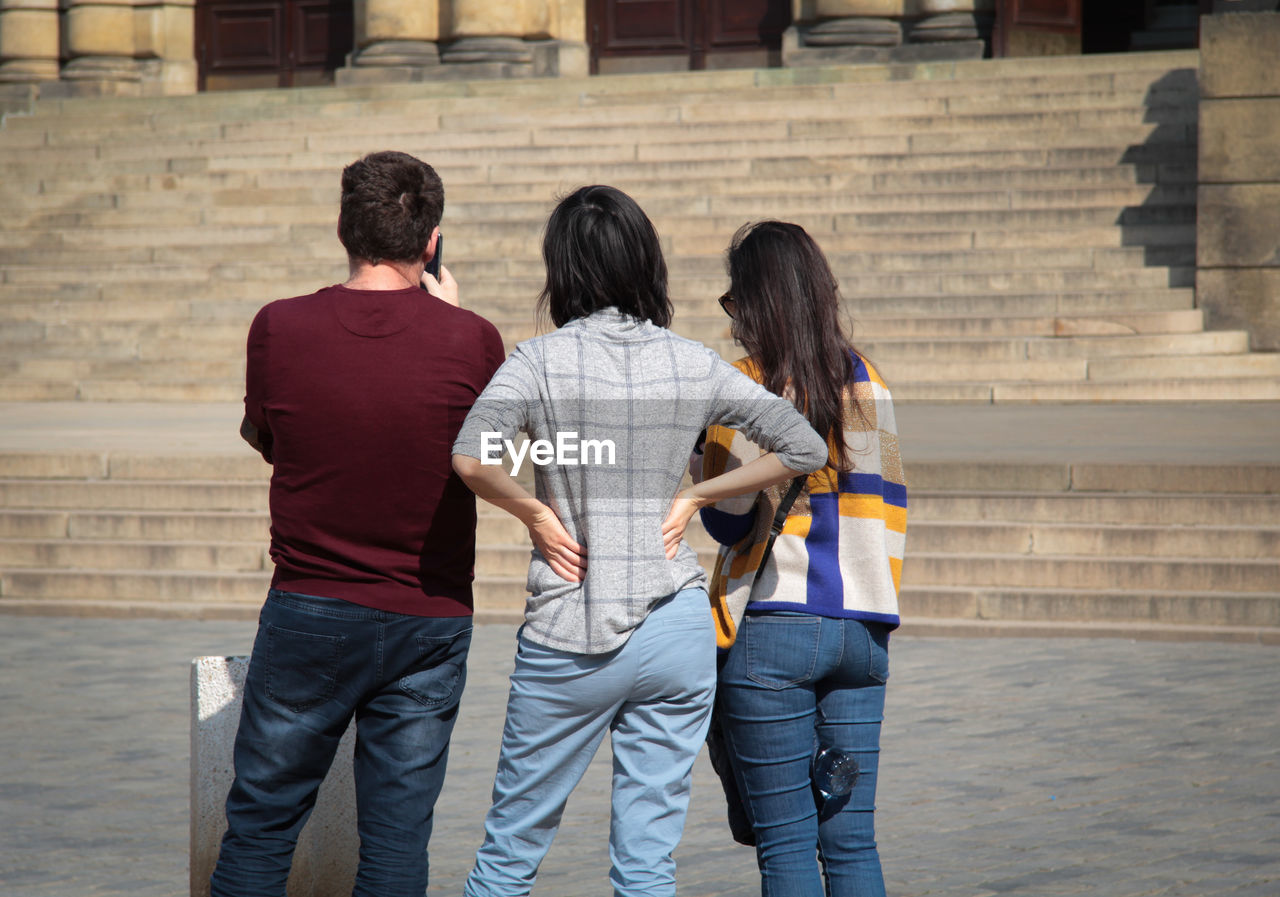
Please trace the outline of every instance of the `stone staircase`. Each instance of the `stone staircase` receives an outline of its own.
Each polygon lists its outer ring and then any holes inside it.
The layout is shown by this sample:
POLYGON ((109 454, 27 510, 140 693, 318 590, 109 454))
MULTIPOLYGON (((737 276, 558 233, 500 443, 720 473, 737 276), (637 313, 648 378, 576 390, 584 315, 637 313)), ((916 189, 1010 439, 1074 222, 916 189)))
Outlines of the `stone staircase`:
POLYGON ((680 331, 736 355, 715 300, 724 287, 722 252, 735 228, 746 220, 779 215, 809 227, 833 260, 863 349, 880 364, 901 400, 1104 401, 1280 398, 1280 356, 1249 354, 1244 331, 1207 332, 1194 300, 1197 93, 1194 51, 1056 60, 1008 60, 918 68, 915 79, 894 82, 887 67, 711 72, 680 75, 209 94, 186 98, 47 101, 5 120, 0 136, 5 216, 0 225, 0 400, 237 400, 246 324, 261 303, 345 277, 344 258, 334 235, 337 170, 366 151, 394 146, 430 159, 446 180, 447 259, 463 283, 465 303, 497 321, 510 343, 534 333, 531 306, 541 283, 539 232, 557 193, 589 181, 612 182, 633 193, 653 217, 669 254, 680 331))
MULTIPOLYGON (((344 279, 346 262, 334 235, 338 169, 366 151, 396 147, 430 160, 446 181, 446 261, 462 282, 464 303, 496 321, 509 345, 536 332, 531 307, 541 285, 540 230, 558 194, 586 182, 614 183, 636 196, 655 221, 669 258, 679 331, 737 357, 715 299, 724 289, 723 248, 742 221, 774 216, 802 222, 825 248, 841 281, 859 347, 880 365, 900 402, 1071 403, 1280 399, 1280 356, 1249 352, 1247 333, 1207 330, 1194 298, 1197 54, 1177 52, 1051 60, 1007 60, 902 68, 865 67, 210 94, 187 98, 42 102, 0 126, 0 402, 239 402, 246 324, 264 302, 344 279)), ((1280 465, 1133 466, 945 461, 908 459, 912 512, 902 604, 913 631, 1068 631, 1275 639, 1280 631, 1280 465)), ((246 450, 203 455, 68 449, 53 442, 50 452, 0 451, 0 611, 238 617, 255 615, 268 580, 265 465, 246 450)), ((522 606, 527 539, 514 521, 486 511, 481 523, 476 604, 487 615, 515 616, 522 606)), ((710 541, 691 535, 710 563, 710 541)))
MULTIPOLYGON (((999 465, 953 462, 912 465, 912 503, 902 601, 908 631, 1039 632, 1205 637, 1280 642, 1280 466, 999 465)), ((76 453, 52 455, 0 455, 0 607, 8 612, 242 618, 255 616, 268 586, 266 466, 251 455, 186 456, 76 453)), ((487 618, 515 619, 522 611, 529 548, 525 531, 515 519, 482 505, 477 566, 476 611, 487 618)), ((689 536, 709 567, 715 556, 710 539, 696 527, 689 536)))

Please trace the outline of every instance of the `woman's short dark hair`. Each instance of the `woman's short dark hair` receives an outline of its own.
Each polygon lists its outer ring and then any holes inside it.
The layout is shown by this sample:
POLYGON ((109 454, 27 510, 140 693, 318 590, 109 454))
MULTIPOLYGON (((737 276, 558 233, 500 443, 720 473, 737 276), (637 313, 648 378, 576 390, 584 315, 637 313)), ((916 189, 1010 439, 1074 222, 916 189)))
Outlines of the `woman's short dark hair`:
POLYGON ((385 260, 401 262, 413 261, 421 256, 442 216, 444 204, 444 189, 439 177, 430 165, 402 152, 386 151, 371 154, 345 167, 341 180, 342 192, 339 222, 339 238, 350 256, 377 264, 385 260))
MULTIPOLYGON (((841 470, 849 469, 843 430, 845 426, 844 390, 854 373, 853 348, 841 324, 841 305, 837 282, 817 242, 799 225, 768 219, 738 228, 726 253, 731 293, 734 303, 732 332, 761 370, 764 386, 778 395, 789 395, 817 432, 833 440, 835 465, 841 470)), ((864 409, 855 403, 855 413, 865 418, 864 409)))
POLYGON ((667 270, 656 231, 646 215, 632 198, 614 187, 598 185, 582 187, 560 200, 548 222, 542 246, 547 278, 538 302, 539 309, 548 311, 556 327, 612 305, 628 315, 668 328, 674 311, 667 292, 667 270))

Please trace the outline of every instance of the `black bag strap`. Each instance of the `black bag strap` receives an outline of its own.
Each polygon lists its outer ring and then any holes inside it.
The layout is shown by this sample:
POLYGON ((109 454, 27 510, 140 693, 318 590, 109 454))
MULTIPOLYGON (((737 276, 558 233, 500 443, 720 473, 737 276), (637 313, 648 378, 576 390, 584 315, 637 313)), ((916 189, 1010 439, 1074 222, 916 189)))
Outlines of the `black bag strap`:
POLYGON ((783 497, 780 502, 770 527, 770 533, 762 556, 753 581, 753 587, 760 577, 771 553, 774 544, 784 525, 791 508, 798 497, 807 479, 807 475, 801 475, 793 479, 787 492, 783 497))

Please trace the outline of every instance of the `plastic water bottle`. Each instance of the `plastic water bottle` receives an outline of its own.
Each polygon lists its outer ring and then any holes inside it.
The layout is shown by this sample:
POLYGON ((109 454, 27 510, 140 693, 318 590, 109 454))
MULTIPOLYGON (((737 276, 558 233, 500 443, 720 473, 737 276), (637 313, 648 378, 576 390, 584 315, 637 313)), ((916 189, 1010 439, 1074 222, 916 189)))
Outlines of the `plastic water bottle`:
POLYGON ((838 748, 830 746, 824 746, 819 749, 812 763, 811 776, 815 789, 824 802, 850 793, 859 774, 859 767, 853 756, 838 748))

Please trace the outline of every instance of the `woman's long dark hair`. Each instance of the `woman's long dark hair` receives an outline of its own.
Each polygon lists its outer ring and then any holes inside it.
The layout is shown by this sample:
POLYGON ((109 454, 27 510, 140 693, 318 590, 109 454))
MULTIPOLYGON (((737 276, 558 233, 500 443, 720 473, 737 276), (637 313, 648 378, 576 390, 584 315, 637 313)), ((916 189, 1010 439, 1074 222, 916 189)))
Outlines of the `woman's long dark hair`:
MULTIPOLYGON (((854 374, 853 347, 841 325, 838 285, 823 252, 802 227, 773 219, 742 226, 735 234, 726 255, 734 308, 732 331, 759 367, 765 388, 779 395, 788 395, 818 433, 826 435, 832 444, 832 463, 842 471, 850 468, 844 435, 845 415, 844 390, 854 374)), ((859 416, 865 412, 855 405, 859 416)))
POLYGON ((630 316, 669 328, 674 311, 667 291, 667 270, 655 228, 636 202, 624 192, 609 186, 596 185, 579 188, 559 202, 547 224, 542 250, 546 269, 546 282, 538 301, 539 312, 548 311, 556 327, 612 305, 630 316))

